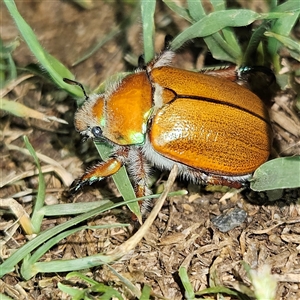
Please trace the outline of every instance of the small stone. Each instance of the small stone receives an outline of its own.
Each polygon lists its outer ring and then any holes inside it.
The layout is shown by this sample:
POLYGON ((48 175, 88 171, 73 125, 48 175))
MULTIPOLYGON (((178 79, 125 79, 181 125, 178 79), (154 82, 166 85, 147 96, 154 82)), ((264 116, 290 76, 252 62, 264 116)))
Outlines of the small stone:
POLYGON ((239 208, 236 208, 224 214, 215 217, 211 220, 214 225, 222 232, 227 232, 241 225, 245 220, 247 216, 247 213, 243 210, 239 208))

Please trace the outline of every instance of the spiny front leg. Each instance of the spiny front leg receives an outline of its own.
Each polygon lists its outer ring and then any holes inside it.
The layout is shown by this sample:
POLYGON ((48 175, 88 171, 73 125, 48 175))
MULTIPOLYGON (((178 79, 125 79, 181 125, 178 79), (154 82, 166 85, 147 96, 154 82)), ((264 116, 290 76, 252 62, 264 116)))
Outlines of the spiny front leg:
POLYGON ((112 157, 105 161, 100 163, 94 166, 87 170, 81 178, 73 182, 70 188, 70 191, 75 193, 76 192, 83 186, 87 184, 91 185, 92 184, 97 181, 99 181, 105 178, 114 174, 122 167, 123 163, 119 159, 112 157))

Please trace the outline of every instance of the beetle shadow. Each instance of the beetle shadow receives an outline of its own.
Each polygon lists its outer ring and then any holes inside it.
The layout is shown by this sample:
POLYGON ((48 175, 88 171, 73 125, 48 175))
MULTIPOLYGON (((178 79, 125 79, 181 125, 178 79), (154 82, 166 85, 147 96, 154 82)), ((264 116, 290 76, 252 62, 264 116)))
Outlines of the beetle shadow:
POLYGON ((248 189, 244 190, 241 194, 248 200, 246 201, 254 205, 263 206, 267 206, 288 207, 297 203, 297 202, 300 197, 300 189, 296 188, 294 189, 282 189, 274 190, 270 191, 258 192, 248 189))
MULTIPOLYGON (((272 99, 276 96, 275 95, 280 91, 280 87, 279 85, 276 81, 276 77, 275 76, 270 69, 268 73, 258 70, 257 71, 251 72, 248 74, 244 80, 247 82, 247 87, 255 94, 261 99, 269 110, 273 103, 272 99)), ((255 70, 256 66, 252 68, 255 70)))

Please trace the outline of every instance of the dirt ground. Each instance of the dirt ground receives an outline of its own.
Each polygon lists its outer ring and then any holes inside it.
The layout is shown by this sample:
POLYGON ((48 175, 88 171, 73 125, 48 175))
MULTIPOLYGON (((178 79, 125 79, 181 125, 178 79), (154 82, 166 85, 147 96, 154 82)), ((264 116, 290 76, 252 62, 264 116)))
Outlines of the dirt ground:
MULTIPOLYGON (((209 190, 178 179, 172 190, 187 189, 189 193, 185 196, 168 199, 149 231, 133 252, 124 259, 112 265, 115 269, 139 288, 146 284, 150 285, 155 299, 159 297, 177 300, 184 298, 183 289, 179 281, 178 270, 181 265, 185 265, 195 291, 209 287, 212 282, 239 290, 243 286, 250 287, 250 281, 241 261, 245 261, 253 270, 268 265, 278 281, 276 299, 300 299, 300 190, 286 190, 278 200, 269 202, 261 195, 245 191, 225 200, 220 200, 225 193, 209 190), (246 213, 245 218, 238 226, 225 233, 220 231, 213 222, 214 217, 230 213, 236 209, 246 213)), ((100 40, 133 13, 133 6, 119 1, 94 1, 94 7, 86 10, 69 1, 15 1, 20 12, 33 29, 43 47, 76 74, 76 80, 93 89, 106 78, 118 72, 135 69, 123 59, 130 53, 136 57, 142 53, 142 42, 141 23, 139 16, 129 25, 124 26, 119 34, 105 44, 86 60, 75 66, 71 66, 100 40)), ((24 147, 22 136, 27 135, 36 152, 43 154, 59 163, 70 176, 67 183, 80 176, 85 168, 99 159, 92 142, 81 143, 81 138, 74 128, 73 121, 76 105, 75 101, 41 77, 35 76, 22 82, 10 92, 10 97, 32 108, 68 121, 68 125, 52 122, 48 123, 31 119, 23 119, 1 113, 1 180, 8 183, 0 190, 0 198, 14 197, 30 214, 38 183, 38 177, 25 175, 35 168, 32 158, 21 153, 18 147, 24 147)), ((132 226, 125 229, 82 231, 64 240, 45 255, 42 260, 77 258, 111 250, 129 238, 134 230, 132 226)), ((0 282, 0 291, 15 299, 70 299, 58 289, 57 283, 64 281, 66 273, 40 274, 25 282, 15 270, 3 277, 0 282)), ((42 165, 51 168, 45 175, 47 185, 46 204, 54 204, 72 202, 87 202, 119 196, 111 178, 87 188, 74 197, 66 197, 67 186, 47 161, 43 161, 42 165)), ((289 119, 284 106, 294 110, 295 92, 289 89, 279 93, 273 98, 270 114, 274 131, 274 152, 282 156, 300 155, 300 138, 278 124, 278 118, 289 119)), ((156 34, 157 52, 161 48, 166 33, 175 35, 189 25, 172 14, 161 2, 156 13, 157 30, 156 34)), ((98 281, 111 284, 122 292, 126 299, 135 299, 107 266, 84 271, 86 275, 98 281)), ((200 65, 203 57, 197 57, 197 43, 185 46, 175 58, 175 65, 189 70, 200 65)), ((110 211, 87 222, 93 225, 120 222, 132 223, 130 211, 126 207, 110 211)), ((1 37, 5 44, 14 41, 19 34, 2 1, 1 4, 1 37)), ((13 250, 23 245, 28 240, 19 226, 8 241, 1 243, 1 257, 4 261, 13 250)), ((13 55, 16 64, 21 67, 37 62, 20 37, 19 44, 13 55)), ((1 215, 0 222, 3 239, 15 219, 10 215, 1 215)), ((65 222, 67 217, 44 219, 42 229, 65 222)), ((158 190, 169 174, 162 174, 152 189, 158 190)), ((253 1, 256 10, 264 11, 264 1, 253 1)), ((299 113, 294 112, 300 126, 299 113)), ((292 63, 288 67, 295 68, 300 66, 292 63)), ((285 62, 290 60, 282 54, 285 62)), ((230 296, 222 299, 236 299, 230 296)))

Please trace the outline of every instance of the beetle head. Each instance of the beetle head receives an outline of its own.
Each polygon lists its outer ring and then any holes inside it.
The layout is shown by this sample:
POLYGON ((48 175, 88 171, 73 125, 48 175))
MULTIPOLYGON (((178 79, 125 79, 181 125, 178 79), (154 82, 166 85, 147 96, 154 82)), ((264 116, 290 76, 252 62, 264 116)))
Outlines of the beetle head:
POLYGON ((86 138, 103 138, 104 116, 104 95, 92 95, 76 112, 74 121, 76 130, 82 134, 86 138))
POLYGON ((104 138, 118 145, 127 145, 140 144, 144 142, 144 138, 147 128, 147 122, 150 116, 152 109, 152 92, 150 83, 146 73, 143 69, 142 71, 126 76, 120 81, 108 88, 104 94, 97 95, 93 95, 87 99, 82 107, 78 109, 75 115, 75 127, 81 134, 87 138, 104 138))

